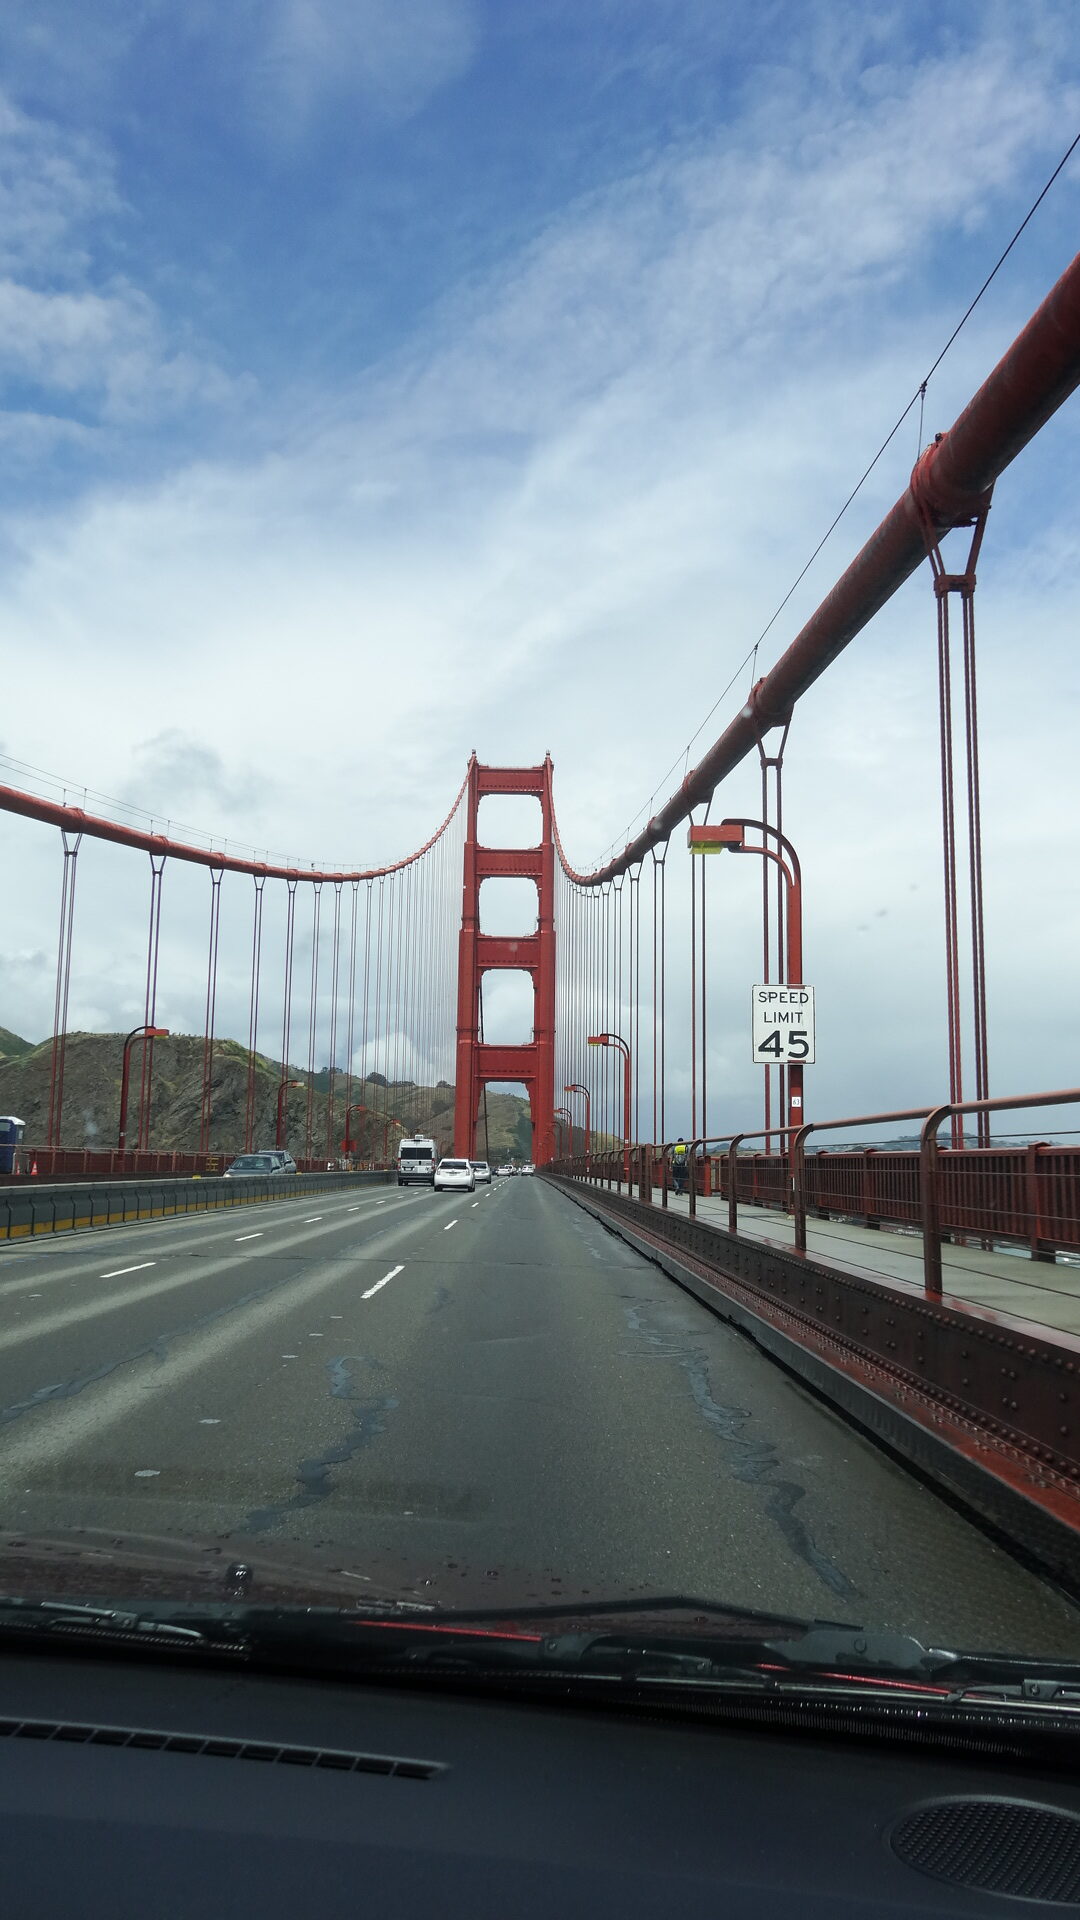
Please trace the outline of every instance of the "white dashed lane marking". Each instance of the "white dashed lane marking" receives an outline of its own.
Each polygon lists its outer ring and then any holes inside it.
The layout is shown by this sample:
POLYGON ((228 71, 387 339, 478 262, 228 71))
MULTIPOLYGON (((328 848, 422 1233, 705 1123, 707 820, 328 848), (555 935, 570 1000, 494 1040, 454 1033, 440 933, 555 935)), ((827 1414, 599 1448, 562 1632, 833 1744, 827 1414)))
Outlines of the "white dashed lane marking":
POLYGON ((369 1299, 399 1273, 403 1270, 403 1264, 398 1264, 386 1275, 360 1296, 363 1300, 369 1299))
POLYGON ((105 1279, 143 1270, 153 1266, 157 1262, 151 1261, 103 1273, 99 1277, 105 1279))

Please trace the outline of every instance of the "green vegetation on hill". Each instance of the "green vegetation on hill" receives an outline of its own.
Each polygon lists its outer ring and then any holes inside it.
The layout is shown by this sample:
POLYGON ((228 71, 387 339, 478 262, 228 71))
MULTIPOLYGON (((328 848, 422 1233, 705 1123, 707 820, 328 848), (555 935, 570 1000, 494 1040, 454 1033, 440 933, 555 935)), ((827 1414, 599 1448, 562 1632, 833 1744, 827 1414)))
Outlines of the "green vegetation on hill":
POLYGON ((0 1027, 0 1062, 32 1052, 35 1047, 35 1043, 22 1038, 4 1027, 0 1027))

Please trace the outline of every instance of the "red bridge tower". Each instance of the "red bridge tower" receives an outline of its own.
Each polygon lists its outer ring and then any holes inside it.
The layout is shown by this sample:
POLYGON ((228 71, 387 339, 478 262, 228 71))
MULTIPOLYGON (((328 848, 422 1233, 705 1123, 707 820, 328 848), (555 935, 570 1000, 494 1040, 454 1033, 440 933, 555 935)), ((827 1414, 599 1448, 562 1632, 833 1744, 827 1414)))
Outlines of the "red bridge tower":
POLYGON ((455 1125, 455 1153, 475 1158, 478 1110, 484 1085, 497 1081, 525 1082, 530 1101, 533 1127, 533 1161, 541 1165, 553 1157, 555 1004, 554 852, 552 804, 552 764, 549 755, 538 768, 498 768, 479 765, 474 755, 469 770, 463 881, 463 909, 459 948, 455 1125), (487 1044, 480 1039, 480 987, 485 971, 522 970, 530 973, 534 991, 533 1041, 515 1047, 487 1044), (542 840, 534 849, 497 849, 477 844, 477 818, 480 799, 490 794, 531 795, 541 800, 542 840), (482 880, 493 877, 526 877, 536 881, 538 913, 536 932, 513 938, 481 934, 479 927, 479 899, 482 880))

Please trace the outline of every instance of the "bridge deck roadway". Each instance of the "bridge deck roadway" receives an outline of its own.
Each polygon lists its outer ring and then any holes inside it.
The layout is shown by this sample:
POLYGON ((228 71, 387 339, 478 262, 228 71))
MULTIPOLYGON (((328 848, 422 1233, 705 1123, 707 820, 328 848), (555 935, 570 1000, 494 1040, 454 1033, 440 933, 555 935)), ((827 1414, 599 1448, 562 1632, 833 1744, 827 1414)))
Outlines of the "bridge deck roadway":
MULTIPOLYGON (((942 1292, 953 1302, 966 1303, 1036 1323, 1041 1327, 1080 1336, 1080 1263, 1059 1259, 1055 1262, 1034 1261, 1019 1247, 1012 1251, 986 1251, 974 1245, 962 1246, 944 1243, 942 1247, 942 1292)), ((807 1254, 840 1272, 900 1281, 920 1294, 923 1290, 922 1236, 918 1232, 875 1229, 841 1221, 807 1219, 807 1254)), ((794 1247, 794 1221, 779 1211, 741 1203, 738 1210, 739 1235, 788 1250, 794 1247)), ((710 1225, 727 1230, 729 1208, 725 1198, 697 1198, 697 1218, 710 1225)), ((689 1213, 688 1199, 669 1193, 669 1209, 685 1217, 689 1213)))
POLYGON ((545 1181, 518 1178, 469 1195, 376 1191, 277 1201, 250 1212, 173 1219, 0 1248, 0 1584, 15 1539, 207 1541, 223 1558, 312 1556, 365 1596, 444 1604, 521 1604, 686 1593, 734 1604, 912 1632, 930 1643, 1080 1656, 1080 1610, 778 1367, 752 1343, 545 1181))

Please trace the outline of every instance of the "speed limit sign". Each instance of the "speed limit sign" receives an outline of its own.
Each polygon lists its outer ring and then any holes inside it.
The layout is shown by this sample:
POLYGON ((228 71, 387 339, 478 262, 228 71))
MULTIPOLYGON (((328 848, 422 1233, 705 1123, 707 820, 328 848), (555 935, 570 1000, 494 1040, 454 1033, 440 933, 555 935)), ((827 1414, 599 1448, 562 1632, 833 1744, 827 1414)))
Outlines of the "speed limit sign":
POLYGON ((762 984, 752 987, 752 1037, 753 1059, 756 1064, 771 1065, 815 1064, 815 1003, 814 988, 803 985, 774 985, 762 984))

